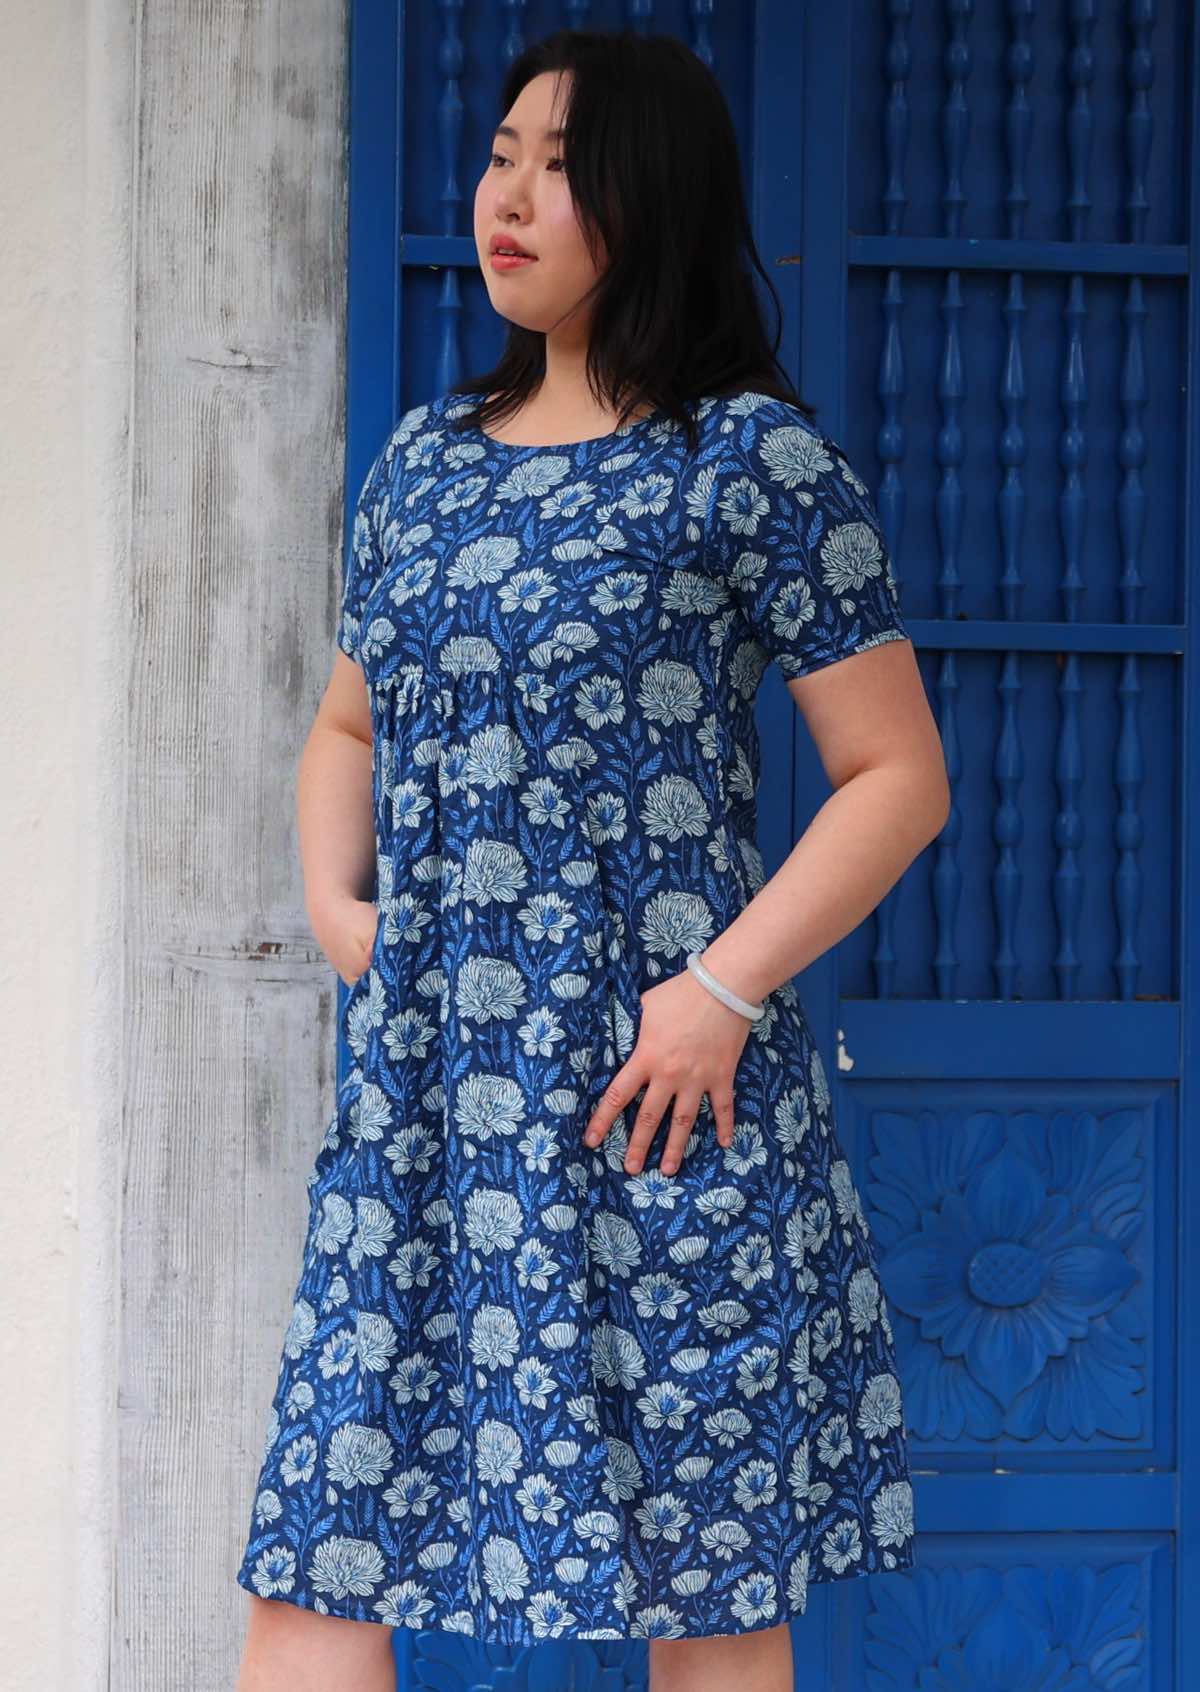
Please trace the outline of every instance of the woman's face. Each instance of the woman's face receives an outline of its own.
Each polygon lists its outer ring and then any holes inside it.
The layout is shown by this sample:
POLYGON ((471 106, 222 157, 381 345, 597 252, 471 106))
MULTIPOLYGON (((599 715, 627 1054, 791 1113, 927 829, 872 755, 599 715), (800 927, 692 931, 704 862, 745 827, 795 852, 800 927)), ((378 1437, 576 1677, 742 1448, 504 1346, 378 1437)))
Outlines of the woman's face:
MULTIPOLYGON (((559 327, 600 275, 590 256, 575 211, 557 137, 550 133, 560 124, 562 108, 556 97, 569 94, 569 75, 546 72, 528 81, 496 133, 489 162, 478 184, 474 202, 474 233, 478 256, 492 305, 499 314, 526 329, 546 333, 559 327), (510 236, 535 258, 509 269, 495 267, 491 250, 493 236, 510 236)), ((581 312, 579 328, 585 328, 587 311, 581 312)))

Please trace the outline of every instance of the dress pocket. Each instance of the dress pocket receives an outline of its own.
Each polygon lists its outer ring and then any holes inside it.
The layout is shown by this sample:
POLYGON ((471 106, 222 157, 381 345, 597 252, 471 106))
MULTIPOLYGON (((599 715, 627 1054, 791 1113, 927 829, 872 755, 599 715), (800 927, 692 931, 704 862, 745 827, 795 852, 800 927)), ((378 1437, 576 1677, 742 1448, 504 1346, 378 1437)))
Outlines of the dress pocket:
POLYGON ((361 973, 348 986, 340 1020, 344 1032, 348 1023, 351 1007, 369 987, 372 971, 378 969, 384 923, 384 912, 381 903, 377 908, 377 915, 375 929, 367 961, 361 973))
POLYGON ((642 1018, 641 996, 630 960, 618 937, 609 937, 606 930, 605 945, 606 1031, 612 1050, 606 1057, 616 1067, 623 1066, 636 1046, 642 1018))

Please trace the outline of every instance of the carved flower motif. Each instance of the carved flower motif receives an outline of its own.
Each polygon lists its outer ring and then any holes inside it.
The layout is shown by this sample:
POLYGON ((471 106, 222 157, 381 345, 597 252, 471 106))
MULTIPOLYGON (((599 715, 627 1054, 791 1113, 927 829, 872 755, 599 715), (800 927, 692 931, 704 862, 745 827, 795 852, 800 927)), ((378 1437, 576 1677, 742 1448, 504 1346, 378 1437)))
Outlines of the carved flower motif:
POLYGON ((876 1584, 866 1622, 866 1657, 877 1668, 867 1678, 871 1687, 919 1687, 922 1692, 1120 1692, 1145 1681, 1150 1567, 1138 1561, 1106 1564, 1089 1560, 1072 1564, 916 1568, 906 1579, 876 1584))
POLYGON ((880 1278, 898 1319, 900 1349, 909 1351, 905 1380, 906 1419, 917 1437, 994 1437, 1001 1429, 1024 1439, 1046 1432, 1060 1439, 1103 1431, 1127 1437, 1141 1429, 1141 1316, 1130 1290, 1140 1278, 1126 1251, 1138 1228, 1143 1161, 1135 1152, 1142 1122, 1132 1111, 1103 1119, 1061 1113, 1048 1123, 1024 1114, 1006 1123, 993 1112, 953 1123, 953 1143, 931 1147, 928 1123, 887 1117, 871 1167, 880 1178, 869 1190, 879 1211, 880 1278))

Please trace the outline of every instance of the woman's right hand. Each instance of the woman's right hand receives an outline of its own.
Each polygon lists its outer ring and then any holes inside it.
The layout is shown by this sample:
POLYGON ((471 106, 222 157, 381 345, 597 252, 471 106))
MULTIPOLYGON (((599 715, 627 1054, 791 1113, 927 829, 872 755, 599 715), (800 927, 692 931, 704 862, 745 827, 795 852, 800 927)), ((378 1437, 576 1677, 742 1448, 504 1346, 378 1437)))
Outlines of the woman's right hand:
POLYGON ((310 922, 319 945, 345 985, 353 986, 368 967, 378 923, 379 909, 374 901, 345 897, 325 904, 316 912, 310 912, 310 922))

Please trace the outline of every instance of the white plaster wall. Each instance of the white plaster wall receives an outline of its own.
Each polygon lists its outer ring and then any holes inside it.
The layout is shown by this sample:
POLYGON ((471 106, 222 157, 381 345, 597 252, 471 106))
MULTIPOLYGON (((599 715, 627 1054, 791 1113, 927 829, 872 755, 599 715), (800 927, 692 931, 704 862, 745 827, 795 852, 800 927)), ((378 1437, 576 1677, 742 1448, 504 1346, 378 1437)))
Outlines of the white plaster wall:
POLYGON ((7 1692, 98 1684, 105 1655, 105 1418, 96 1413, 111 1391, 113 1265, 107 1232, 79 1226, 81 1160, 91 1183, 119 1084, 119 1044, 107 1047, 102 1032, 116 1025, 118 982, 111 968, 116 882, 103 864, 118 839, 124 753, 105 738, 120 729, 111 638, 120 596, 124 456, 119 439, 124 389, 127 141, 111 115, 122 102, 110 79, 102 102, 88 101, 88 53, 124 36, 123 8, 44 0, 36 8, 5 0, 0 61, 0 560, 0 627, 4 704, 0 727, 0 869, 5 893, 0 1078, 5 1103, 4 1178, 0 1185, 0 1281, 6 1304, 0 1330, 0 1635, 7 1692), (81 1569, 83 1544, 98 1548, 99 1558, 81 1569))

